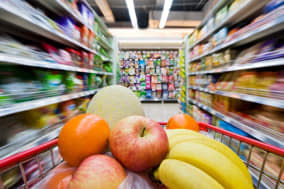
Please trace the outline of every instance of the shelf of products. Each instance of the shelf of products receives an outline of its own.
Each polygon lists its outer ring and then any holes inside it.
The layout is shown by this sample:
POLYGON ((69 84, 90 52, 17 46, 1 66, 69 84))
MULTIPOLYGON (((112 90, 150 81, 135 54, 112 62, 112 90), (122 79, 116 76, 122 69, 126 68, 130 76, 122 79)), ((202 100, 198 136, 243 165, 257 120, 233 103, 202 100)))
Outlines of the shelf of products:
POLYGON ((241 121, 233 118, 229 116, 225 115, 220 112, 213 109, 203 104, 191 99, 188 99, 188 101, 204 110, 217 117, 229 123, 247 133, 248 133, 258 139, 265 142, 282 148, 284 147, 284 143, 281 139, 281 136, 277 136, 277 134, 276 133, 277 138, 274 136, 266 133, 261 131, 260 132, 258 128, 254 128, 250 126, 249 127, 246 123, 242 123, 243 120, 241 121))
POLYGON ((283 96, 284 92, 283 83, 283 69, 278 70, 266 71, 259 70, 255 71, 232 72, 228 72, 218 75, 203 75, 189 76, 189 87, 194 89, 198 89, 206 92, 210 92, 215 94, 219 94, 225 96, 229 96, 233 98, 237 98, 249 101, 268 105, 280 108, 284 108, 283 103, 283 96))
POLYGON ((97 33, 95 33, 96 38, 99 44, 103 46, 103 47, 107 49, 111 49, 112 47, 104 36, 102 36, 97 33))
POLYGON ((179 88, 179 68, 177 64, 178 60, 178 51, 174 50, 170 51, 162 51, 158 50, 148 51, 132 51, 121 51, 121 56, 120 65, 121 73, 120 84, 129 88, 143 101, 166 101, 169 99, 176 99, 176 89, 179 88))
POLYGON ((66 1, 57 0, 45 1, 26 1, 11 0, 0 3, 0 12, 1 28, 6 28, 0 31, 0 119, 3 133, 0 138, 0 158, 7 157, 21 151, 41 144, 57 137, 62 125, 73 116, 85 110, 90 99, 100 88, 115 83, 115 74, 113 70, 118 55, 116 38, 110 35, 105 25, 86 0, 66 1))
POLYGON ((212 94, 215 94, 224 96, 238 99, 243 100, 250 102, 266 105, 284 109, 284 101, 276 99, 263 97, 259 96, 244 94, 235 92, 223 91, 212 91, 206 88, 191 86, 188 87, 188 88, 212 94))
POLYGON ((95 53, 96 52, 85 45, 67 35, 60 31, 60 29, 53 20, 50 19, 38 11, 22 1, 17 1, 17 3, 12 1, 6 1, 0 4, 0 11, 1 19, 7 22, 33 33, 47 38, 62 44, 70 46, 75 48, 79 48, 85 50, 89 52, 95 53))
POLYGON ((97 89, 95 90, 85 91, 73 93, 71 94, 67 94, 59 96, 52 97, 35 100, 33 100, 25 102, 13 104, 9 106, 3 107, 5 108, 0 108, 0 116, 4 116, 28 110, 38 108, 44 106, 61 102, 73 99, 91 95, 96 93, 95 92, 99 90, 97 89))
POLYGON ((193 63, 188 74, 189 75, 196 75, 213 74, 227 72, 236 71, 253 69, 266 68, 274 67, 279 66, 284 66, 284 59, 282 58, 278 58, 274 59, 266 60, 256 62, 252 62, 245 64, 239 65, 241 64, 230 66, 230 62, 225 64, 229 64, 228 66, 224 65, 223 67, 219 68, 215 68, 210 70, 198 71, 190 71, 192 70, 196 70, 195 68, 191 68, 197 65, 193 63))
MULTIPOLYGON (((282 35, 284 28, 284 9, 283 2, 274 0, 270 1, 243 1, 233 0, 231 1, 219 1, 210 14, 194 32, 184 42, 187 47, 185 53, 187 69, 186 68, 188 95, 187 113, 193 116, 198 120, 219 126, 220 119, 234 127, 240 129, 236 133, 240 132, 270 144, 284 148, 284 137, 283 114, 284 108, 283 67, 284 63, 283 58, 284 51, 283 46, 283 39, 282 35)), ((266 186, 271 186, 266 182, 262 182, 266 186)))
POLYGON ((283 26, 284 18, 284 7, 279 7, 279 8, 268 13, 266 15, 254 20, 246 26, 242 28, 234 28, 230 30, 226 27, 222 28, 217 34, 221 36, 213 36, 208 43, 200 45, 194 47, 191 53, 191 59, 186 62, 193 62, 198 60, 209 55, 224 49, 231 47, 235 47, 243 45, 270 35, 284 29, 284 24, 283 26))
POLYGON ((245 1, 236 1, 229 6, 226 6, 216 13, 215 21, 216 22, 214 27, 213 25, 214 21, 212 20, 213 18, 206 23, 199 31, 197 35, 199 40, 195 42, 191 45, 190 49, 207 39, 218 30, 224 26, 232 23, 241 21, 245 18, 253 14, 261 8, 262 8, 264 4, 268 2, 270 0, 265 0, 260 2, 257 0, 249 0, 245 1))
POLYGON ((58 137, 59 132, 64 123, 74 116, 86 110, 87 105, 90 100, 89 96, 73 99, 69 99, 63 102, 52 103, 52 104, 41 107, 16 114, 8 115, 10 116, 0 117, 1 123, 3 123, 0 130, 5 131, 1 136, 0 153, 1 158, 7 157, 18 152, 25 150, 51 140, 58 137))
POLYGON ((53 62, 47 61, 38 60, 34 59, 26 58, 19 56, 4 54, 0 53, 0 61, 2 64, 5 63, 15 64, 28 66, 35 67, 52 69, 59 70, 71 71, 75 72, 92 73, 106 75, 111 75, 114 73, 110 72, 101 72, 89 69, 83 68, 78 67, 69 65, 59 64, 53 62))
POLYGON ((78 5, 75 1, 71 2, 59 0, 50 0, 52 1, 39 0, 38 2, 40 3, 56 14, 63 15, 63 16, 68 15, 74 20, 80 24, 81 25, 86 25, 92 32, 93 30, 93 25, 92 21, 94 20, 94 15, 91 10, 87 7, 86 2, 87 1, 80 1, 84 3, 80 3, 78 5))

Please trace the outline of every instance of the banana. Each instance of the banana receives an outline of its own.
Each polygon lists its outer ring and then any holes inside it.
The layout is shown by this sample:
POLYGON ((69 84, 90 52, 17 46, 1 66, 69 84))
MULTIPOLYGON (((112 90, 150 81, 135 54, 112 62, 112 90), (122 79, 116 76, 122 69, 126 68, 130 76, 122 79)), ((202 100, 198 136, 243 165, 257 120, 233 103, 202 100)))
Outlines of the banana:
POLYGON ((156 180, 160 180, 159 173, 158 169, 156 169, 153 173, 153 175, 156 180))
POLYGON ((186 134, 177 134, 175 135, 174 135, 169 138, 168 137, 169 145, 169 150, 170 150, 177 144, 193 140, 194 139, 201 139, 201 140, 205 138, 199 136, 186 134))
MULTIPOLYGON (((203 144, 194 143, 190 142, 183 142, 185 143, 178 144, 172 149, 168 155, 168 159, 174 159, 183 161, 188 163, 202 170, 212 177, 218 182, 226 189, 253 189, 253 187, 239 167, 234 164, 231 160, 221 153, 203 144)), ((161 178, 161 175, 158 176, 161 178)), ((159 174, 163 172, 159 172, 159 174)))
MULTIPOLYGON (((221 153, 225 156, 241 169, 241 170, 245 176, 248 180, 251 185, 253 184, 253 182, 250 174, 246 166, 243 162, 238 156, 237 154, 232 151, 229 147, 220 142, 213 139, 207 138, 201 138, 203 139, 197 138, 193 138, 189 140, 191 141, 190 142, 196 143, 203 144, 214 149, 215 150, 221 153)), ((169 142, 171 143, 170 140, 169 142)))
POLYGON ((182 135, 187 134, 192 136, 192 135, 194 136, 207 137, 195 131, 190 130, 186 129, 166 129, 166 133, 169 139, 172 137, 179 135, 182 135))
POLYGON ((224 189, 224 187, 214 179, 206 173, 196 167, 182 161, 171 159, 167 159, 163 161, 162 162, 158 170, 160 179, 163 184, 170 189, 224 189))
POLYGON ((241 159, 227 146, 222 143, 195 132, 193 131, 188 132, 189 130, 179 132, 175 131, 171 133, 170 132, 169 143, 169 149, 171 150, 176 145, 185 142, 193 142, 203 144, 212 148, 218 151, 227 157, 232 161, 240 168, 247 178, 250 183, 253 184, 253 182, 250 174, 247 168, 241 159))

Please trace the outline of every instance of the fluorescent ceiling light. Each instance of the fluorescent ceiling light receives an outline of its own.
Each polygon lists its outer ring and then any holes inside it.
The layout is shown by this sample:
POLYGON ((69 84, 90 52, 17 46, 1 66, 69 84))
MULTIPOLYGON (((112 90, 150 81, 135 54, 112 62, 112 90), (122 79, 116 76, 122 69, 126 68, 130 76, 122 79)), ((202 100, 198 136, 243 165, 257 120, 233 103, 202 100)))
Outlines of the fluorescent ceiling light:
POLYGON ((163 5, 163 10, 160 22, 159 28, 164 28, 170 11, 170 9, 172 5, 173 0, 165 0, 164 7, 163 5))
POLYGON ((136 30, 138 28, 137 19, 135 11, 135 9, 133 0, 126 0, 126 2, 128 9, 129 14, 132 25, 136 30))

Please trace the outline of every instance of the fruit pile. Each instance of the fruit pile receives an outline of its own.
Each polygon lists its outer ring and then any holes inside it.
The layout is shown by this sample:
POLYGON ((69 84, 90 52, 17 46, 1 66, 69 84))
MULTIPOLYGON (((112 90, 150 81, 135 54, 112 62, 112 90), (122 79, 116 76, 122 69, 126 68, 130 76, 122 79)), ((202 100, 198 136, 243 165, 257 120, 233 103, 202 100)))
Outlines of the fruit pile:
POLYGON ((158 123, 144 116, 142 107, 138 99, 129 89, 119 86, 112 86, 102 89, 92 100, 86 114, 82 114, 73 118, 65 124, 60 133, 58 141, 59 150, 65 162, 53 170, 41 183, 37 184, 38 188, 71 189, 141 189, 163 188, 176 189, 207 189, 211 188, 236 189, 252 189, 253 185, 250 174, 240 158, 229 148, 223 144, 198 133, 199 129, 198 124, 190 116, 183 114, 173 116, 169 121, 166 129, 162 128, 158 123), (128 108, 120 112, 120 107, 125 107, 124 101, 130 103, 128 108), (112 98, 105 101, 105 97, 111 94, 112 98), (116 94, 125 94, 116 99, 116 94), (113 116, 111 120, 109 113, 113 116))

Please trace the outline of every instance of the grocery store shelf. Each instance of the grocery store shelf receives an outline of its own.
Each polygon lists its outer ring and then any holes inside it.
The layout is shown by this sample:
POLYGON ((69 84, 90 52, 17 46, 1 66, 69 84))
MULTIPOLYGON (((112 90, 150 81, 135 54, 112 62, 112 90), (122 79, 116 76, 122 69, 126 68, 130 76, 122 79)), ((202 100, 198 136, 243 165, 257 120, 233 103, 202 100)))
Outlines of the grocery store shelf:
POLYGON ((95 35, 97 39, 98 37, 97 41, 102 47, 108 50, 112 49, 112 46, 104 39, 97 33, 95 31, 95 35))
POLYGON ((282 14, 281 16, 277 17, 277 19, 271 21, 263 25, 258 28, 243 34, 239 37, 231 41, 216 47, 210 51, 201 55, 196 57, 189 60, 188 63, 196 61, 204 57, 229 47, 234 47, 246 44, 272 34, 281 30, 284 29, 284 15, 282 14))
POLYGON ((221 91, 211 91, 206 88, 191 86, 188 87, 188 88, 204 92, 229 97, 246 101, 261 104, 271 106, 279 108, 284 109, 284 100, 281 100, 273 98, 263 97, 254 95, 250 95, 242 93, 233 92, 221 91))
POLYGON ((62 44, 75 48, 77 48, 85 50, 89 52, 96 53, 95 51, 91 49, 77 41, 64 34, 59 32, 52 28, 47 27, 46 25, 42 24, 37 20, 29 17, 22 13, 16 8, 12 6, 11 6, 7 3, 1 3, 0 6, 0 19, 4 21, 17 26, 28 31, 41 36, 62 44))
POLYGON ((23 65, 28 66, 44 68, 60 70, 70 71, 88 73, 94 73, 102 75, 112 75, 112 73, 106 72, 101 72, 89 69, 72 66, 60 64, 53 62, 38 60, 27 58, 20 56, 11 55, 0 53, 0 64, 6 63, 13 64, 23 65))
POLYGON ((241 21, 251 15, 256 11, 263 7, 268 0, 258 1, 260 0, 247 0, 249 1, 244 1, 240 7, 239 8, 239 9, 233 12, 229 15, 228 15, 226 19, 225 19, 213 29, 209 32, 203 37, 192 45, 190 48, 191 49, 198 44, 206 40, 218 30, 223 27, 223 26, 241 21))
POLYGON ((177 99, 167 99, 153 98, 149 99, 145 98, 140 98, 140 102, 178 102, 177 99))
POLYGON ((188 99, 189 102, 212 114, 213 115, 227 122, 240 129, 254 137, 258 139, 269 144, 274 145, 279 147, 284 148, 284 145, 283 136, 278 133, 279 132, 274 131, 274 135, 270 134, 268 134, 252 127, 244 124, 237 120, 229 116, 227 116, 209 107, 194 100, 190 99, 188 99))
POLYGON ((105 61, 112 62, 111 58, 109 58, 101 54, 97 53, 100 57, 101 55, 102 60, 105 61))
POLYGON ((140 98, 140 101, 143 102, 162 102, 162 99, 158 98, 153 98, 149 99, 145 98, 140 98))
POLYGON ((80 23, 80 25, 84 25, 88 27, 92 32, 93 30, 93 28, 88 25, 88 24, 84 22, 83 17, 78 13, 78 14, 69 7, 61 0, 52 0, 48 1, 44 0, 38 0, 37 2, 41 3, 44 6, 50 10, 58 15, 62 15, 64 16, 68 15, 72 17, 76 22, 80 23))
POLYGON ((202 20, 201 24, 196 28, 198 28, 202 27, 209 19, 209 18, 213 17, 216 12, 222 7, 226 4, 230 3, 231 2, 233 1, 231 0, 219 0, 214 7, 209 10, 209 12, 206 17, 202 20))
POLYGON ((91 95, 96 93, 99 89, 94 89, 96 90, 92 90, 80 92, 69 94, 59 96, 44 98, 39 99, 30 101, 13 104, 7 107, 0 108, 0 117, 20 112, 37 108, 52 104, 53 104, 69 100, 82 97, 91 95))
POLYGON ((29 135, 29 139, 24 141, 20 143, 18 142, 14 144, 9 144, 4 146, 0 148, 0 155, 1 159, 3 159, 10 156, 23 151, 30 149, 39 145, 47 142, 53 139, 57 138, 63 125, 63 123, 59 123, 57 124, 51 128, 43 128, 37 131, 35 131, 34 135, 30 136, 29 135))
POLYGON ((235 65, 227 67, 212 69, 214 70, 203 71, 191 72, 187 75, 197 75, 210 74, 227 72, 234 71, 242 70, 255 69, 271 67, 282 66, 284 65, 284 58, 278 58, 276 59, 266 60, 253 63, 244 64, 240 65, 235 65))

